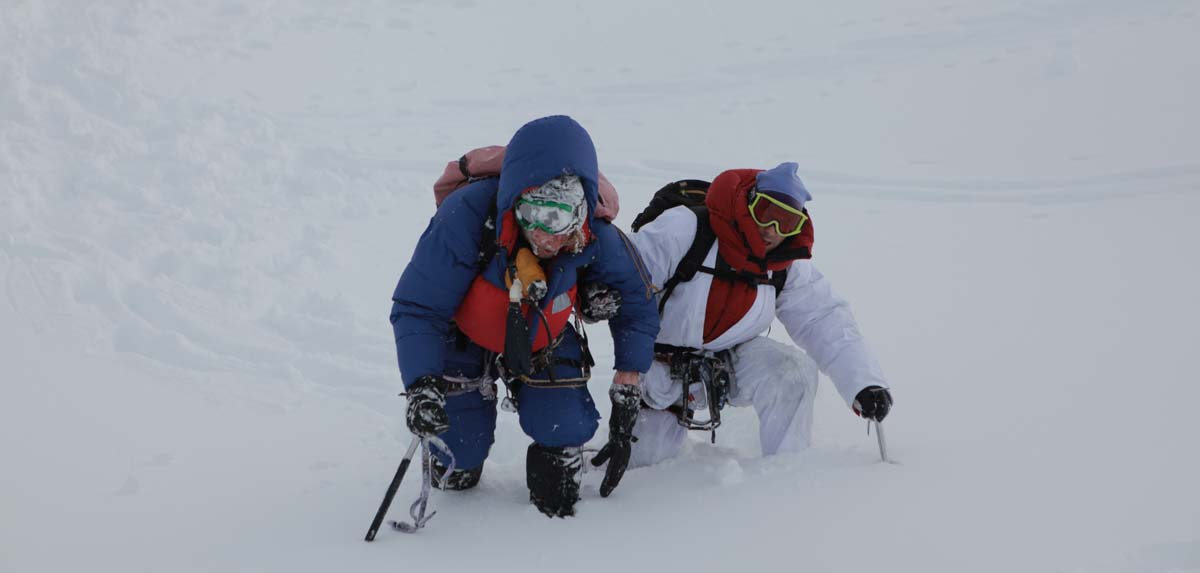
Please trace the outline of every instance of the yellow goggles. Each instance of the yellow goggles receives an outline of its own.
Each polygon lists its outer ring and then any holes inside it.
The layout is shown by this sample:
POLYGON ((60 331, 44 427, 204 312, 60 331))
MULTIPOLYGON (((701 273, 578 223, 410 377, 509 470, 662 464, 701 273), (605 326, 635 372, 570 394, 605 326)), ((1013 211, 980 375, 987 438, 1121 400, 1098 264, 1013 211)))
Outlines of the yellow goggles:
POLYGON ((808 217, 803 211, 787 204, 761 191, 756 191, 754 197, 749 206, 750 213, 755 223, 761 227, 774 226, 776 231, 780 236, 789 237, 800 233, 808 217))

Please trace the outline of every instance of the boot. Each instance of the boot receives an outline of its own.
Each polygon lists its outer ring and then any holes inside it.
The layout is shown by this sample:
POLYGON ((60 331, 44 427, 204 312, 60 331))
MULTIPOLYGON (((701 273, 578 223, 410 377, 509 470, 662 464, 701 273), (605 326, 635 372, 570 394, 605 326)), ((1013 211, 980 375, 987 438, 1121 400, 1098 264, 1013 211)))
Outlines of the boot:
POLYGON ((433 474, 433 485, 435 488, 453 491, 466 490, 475 487, 479 482, 481 477, 483 466, 476 468, 467 470, 455 469, 447 478, 443 489, 441 482, 442 478, 445 473, 447 468, 435 457, 432 461, 431 469, 433 474))
POLYGON ((527 482, 530 492, 530 500, 540 511, 550 517, 574 516, 574 505, 579 499, 580 480, 582 469, 582 456, 580 448, 545 447, 535 443, 530 445, 527 454, 527 482))

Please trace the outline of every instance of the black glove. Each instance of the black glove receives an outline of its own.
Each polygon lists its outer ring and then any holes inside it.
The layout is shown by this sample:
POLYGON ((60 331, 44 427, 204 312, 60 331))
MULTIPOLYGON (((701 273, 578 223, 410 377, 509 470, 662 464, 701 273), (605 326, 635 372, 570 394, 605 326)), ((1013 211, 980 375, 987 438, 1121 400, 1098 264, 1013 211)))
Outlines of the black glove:
POLYGON ((447 385, 441 376, 426 375, 418 378, 409 386, 407 394, 408 404, 406 419, 408 427, 412 433, 423 438, 436 436, 448 430, 450 426, 445 407, 444 389, 447 385))
POLYGON ((600 489, 601 496, 606 497, 617 487, 628 465, 631 456, 632 442, 637 440, 632 433, 641 405, 641 393, 640 386, 628 384, 612 384, 609 393, 612 404, 609 439, 592 461, 594 466, 601 466, 607 459, 608 463, 600 489))
POLYGON ((864 388, 856 395, 853 407, 855 413, 860 416, 869 420, 882 421, 887 415, 893 402, 892 396, 887 389, 875 385, 864 388))
POLYGON ((619 291, 605 284, 596 282, 582 284, 579 306, 580 313, 586 323, 593 323, 614 318, 617 314, 621 304, 621 296, 619 291))

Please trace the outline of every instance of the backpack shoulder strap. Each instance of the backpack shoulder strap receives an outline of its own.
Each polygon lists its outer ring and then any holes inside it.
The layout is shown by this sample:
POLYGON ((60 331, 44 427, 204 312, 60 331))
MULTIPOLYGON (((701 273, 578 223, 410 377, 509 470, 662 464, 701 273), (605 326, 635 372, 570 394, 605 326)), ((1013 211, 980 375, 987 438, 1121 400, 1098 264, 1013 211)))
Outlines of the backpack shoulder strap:
POLYGON ((683 258, 677 266, 674 274, 669 278, 664 286, 659 303, 659 315, 665 308, 665 304, 678 284, 692 280, 697 272, 703 272, 730 280, 739 280, 756 284, 771 284, 775 289, 778 298, 787 280, 788 269, 785 268, 771 273, 769 279, 765 277, 757 278, 746 277, 732 270, 726 262, 718 256, 715 269, 703 266, 704 261, 716 240, 716 235, 711 226, 707 207, 699 207, 690 207, 697 217, 697 225, 696 234, 691 245, 683 258))
POLYGON ((697 222, 696 233, 692 243, 683 258, 677 266, 674 274, 666 281, 659 303, 659 310, 660 316, 665 308, 665 303, 679 283, 692 280, 697 272, 701 270, 704 261, 716 240, 716 235, 710 226, 708 208, 699 206, 690 208, 696 216, 697 222))
POLYGON ((784 268, 777 271, 772 272, 769 283, 774 286, 777 299, 779 297, 787 280, 788 268, 784 268))
POLYGON ((495 201, 492 201, 489 210, 489 214, 485 220, 481 238, 480 251, 477 257, 477 265, 480 272, 486 269, 499 250, 496 233, 498 213, 495 201))

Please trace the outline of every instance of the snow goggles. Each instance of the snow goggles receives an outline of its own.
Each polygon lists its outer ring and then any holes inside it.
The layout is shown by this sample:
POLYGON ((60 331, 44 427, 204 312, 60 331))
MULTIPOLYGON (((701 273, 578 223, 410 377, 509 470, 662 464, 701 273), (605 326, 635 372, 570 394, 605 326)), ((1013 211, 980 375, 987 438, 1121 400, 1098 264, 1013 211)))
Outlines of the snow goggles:
POLYGON ((553 235, 563 234, 575 230, 579 225, 579 219, 574 206, 565 203, 549 200, 521 197, 514 207, 517 223, 526 230, 540 230, 553 235))
POLYGON ((774 226, 776 231, 780 236, 789 237, 800 233, 808 217, 803 211, 771 196, 767 193, 756 190, 749 206, 751 216, 755 223, 761 227, 774 226))

